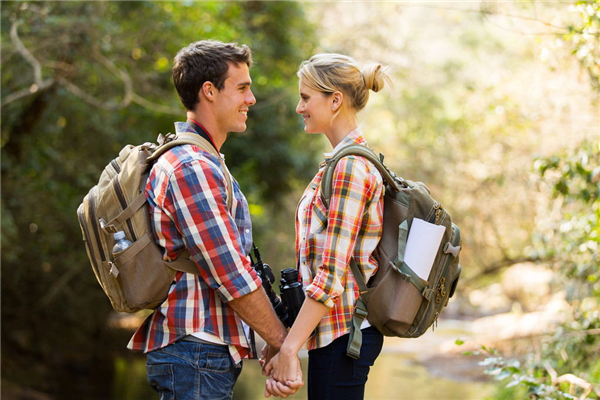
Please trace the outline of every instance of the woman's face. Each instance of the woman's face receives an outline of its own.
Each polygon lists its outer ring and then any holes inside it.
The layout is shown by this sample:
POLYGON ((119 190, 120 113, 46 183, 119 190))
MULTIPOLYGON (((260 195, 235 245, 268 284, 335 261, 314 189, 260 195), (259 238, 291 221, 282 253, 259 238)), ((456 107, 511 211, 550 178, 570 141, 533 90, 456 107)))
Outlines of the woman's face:
POLYGON ((326 133, 331 127, 332 121, 334 114, 332 107, 331 100, 332 96, 312 89, 300 81, 299 90, 300 99, 296 108, 296 112, 303 115, 303 121, 305 125, 305 131, 308 133, 326 133))

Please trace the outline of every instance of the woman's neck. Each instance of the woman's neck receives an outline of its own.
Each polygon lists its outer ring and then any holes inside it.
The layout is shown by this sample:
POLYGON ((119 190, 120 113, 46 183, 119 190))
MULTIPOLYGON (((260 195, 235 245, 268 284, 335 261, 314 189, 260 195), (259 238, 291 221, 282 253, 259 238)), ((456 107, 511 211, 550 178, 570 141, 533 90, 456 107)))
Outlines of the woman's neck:
POLYGON ((326 137, 327 137, 331 144, 334 150, 337 146, 349 133, 357 128, 356 118, 350 119, 346 119, 342 120, 337 123, 338 119, 336 118, 333 123, 330 131, 325 133, 326 137))

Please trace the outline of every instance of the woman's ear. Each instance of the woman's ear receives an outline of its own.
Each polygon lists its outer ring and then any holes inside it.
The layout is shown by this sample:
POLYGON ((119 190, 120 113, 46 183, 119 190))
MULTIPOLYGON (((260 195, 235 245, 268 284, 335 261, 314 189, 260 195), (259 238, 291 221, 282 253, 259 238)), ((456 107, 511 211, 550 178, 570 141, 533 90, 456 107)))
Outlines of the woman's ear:
POLYGON ((343 93, 339 91, 337 91, 332 94, 331 99, 331 108, 333 112, 334 112, 338 111, 342 104, 344 99, 343 93))

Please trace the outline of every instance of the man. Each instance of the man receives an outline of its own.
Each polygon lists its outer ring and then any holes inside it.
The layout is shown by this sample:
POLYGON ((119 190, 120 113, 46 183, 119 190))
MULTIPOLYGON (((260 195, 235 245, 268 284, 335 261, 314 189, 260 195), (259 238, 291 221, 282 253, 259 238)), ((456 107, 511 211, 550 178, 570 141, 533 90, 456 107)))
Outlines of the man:
MULTIPOLYGON (((238 184, 230 174, 219 151, 229 132, 242 132, 246 129, 247 111, 256 101, 251 89, 249 70, 252 62, 250 49, 244 45, 207 40, 194 43, 184 48, 176 55, 173 70, 173 81, 180 98, 187 111, 187 122, 176 122, 176 132, 194 132, 208 140, 215 151, 211 152, 194 145, 177 146, 165 152, 151 169, 146 189, 155 241, 162 247, 165 260, 176 259, 186 248, 199 270, 199 275, 178 272, 164 303, 151 314, 133 336, 128 348, 147 352, 147 376, 149 384, 165 398, 190 399, 231 399, 234 385, 241 371, 241 359, 248 355, 248 344, 242 319, 267 342, 266 359, 272 357, 278 350, 286 335, 286 330, 278 319, 247 256, 252 243, 251 224, 247 202, 238 184), (233 194, 228 192, 228 177, 232 183, 233 194)), ((298 389, 291 388, 289 394, 298 389)))

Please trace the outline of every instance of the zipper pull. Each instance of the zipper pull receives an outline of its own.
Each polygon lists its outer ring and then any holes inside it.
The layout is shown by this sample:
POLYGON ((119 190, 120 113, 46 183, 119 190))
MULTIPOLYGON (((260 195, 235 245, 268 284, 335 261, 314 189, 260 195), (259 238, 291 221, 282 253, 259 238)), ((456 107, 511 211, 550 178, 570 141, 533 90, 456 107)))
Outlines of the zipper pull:
POLYGON ((438 225, 439 225, 443 209, 441 203, 437 202, 434 204, 435 216, 435 224, 438 225))

